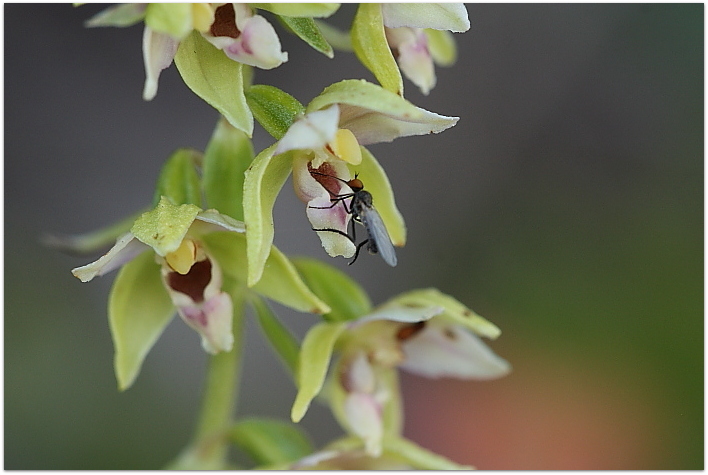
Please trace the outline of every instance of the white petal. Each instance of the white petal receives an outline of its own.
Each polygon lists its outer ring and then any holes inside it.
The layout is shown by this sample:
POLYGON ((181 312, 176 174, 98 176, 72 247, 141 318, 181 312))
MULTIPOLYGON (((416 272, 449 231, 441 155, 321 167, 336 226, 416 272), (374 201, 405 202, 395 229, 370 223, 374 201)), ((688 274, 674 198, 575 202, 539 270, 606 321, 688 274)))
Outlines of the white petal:
POLYGON ((290 150, 315 150, 324 148, 327 144, 333 140, 338 129, 340 114, 339 108, 336 104, 329 108, 309 113, 294 122, 279 142, 274 152, 275 155, 283 153, 290 150))
POLYGON ((167 68, 172 62, 176 53, 179 43, 170 36, 164 33, 155 32, 147 26, 145 26, 143 38, 143 52, 146 75, 146 79, 143 94, 143 100, 151 100, 155 97, 158 87, 158 81, 161 71, 167 68))
POLYGON ((455 377, 465 379, 490 379, 500 377, 510 372, 510 364, 495 354, 480 338, 458 326, 448 326, 428 324, 425 329, 403 343, 403 350, 407 357, 400 367, 412 373, 428 377, 455 377))
POLYGON ((361 145, 371 144, 381 142, 390 142, 399 137, 418 135, 425 135, 431 133, 439 133, 455 125, 460 118, 443 116, 423 109, 417 108, 420 112, 420 116, 416 119, 406 120, 354 106, 340 104, 340 127, 350 129, 361 145))
POLYGON ((101 276, 121 266, 129 261, 148 248, 148 246, 137 240, 132 233, 128 232, 119 238, 114 246, 105 254, 100 258, 92 263, 73 269, 71 273, 83 282, 91 281, 96 275, 101 276))
POLYGON ((382 8, 382 13, 385 26, 393 28, 399 27, 430 28, 440 30, 447 30, 455 32, 466 32, 470 27, 467 10, 463 3, 392 3, 383 3, 382 8))

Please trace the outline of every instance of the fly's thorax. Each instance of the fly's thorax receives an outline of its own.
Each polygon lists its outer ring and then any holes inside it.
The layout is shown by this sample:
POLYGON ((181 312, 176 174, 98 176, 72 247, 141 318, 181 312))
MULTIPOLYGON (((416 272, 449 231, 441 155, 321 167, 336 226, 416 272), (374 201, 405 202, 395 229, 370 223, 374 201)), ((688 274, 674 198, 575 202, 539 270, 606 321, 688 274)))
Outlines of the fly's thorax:
POLYGON ((360 216, 365 213, 367 209, 373 208, 373 199, 371 194, 366 191, 362 190, 355 193, 355 195, 352 200, 351 206, 353 213, 360 216))

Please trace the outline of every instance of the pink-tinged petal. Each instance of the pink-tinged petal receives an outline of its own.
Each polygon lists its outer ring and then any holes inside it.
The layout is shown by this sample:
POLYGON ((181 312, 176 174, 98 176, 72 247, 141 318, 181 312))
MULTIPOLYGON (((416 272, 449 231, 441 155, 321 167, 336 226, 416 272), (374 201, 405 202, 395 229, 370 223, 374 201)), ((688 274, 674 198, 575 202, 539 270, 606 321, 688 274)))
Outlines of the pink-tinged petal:
MULTIPOLYGON (((293 161, 293 183, 296 195, 303 201, 307 203, 306 214, 313 229, 334 229, 346 234, 351 216, 346 210, 341 201, 335 204, 331 200, 332 196, 330 192, 335 195, 352 192, 349 188, 337 179, 319 176, 317 180, 310 174, 309 161, 310 156, 300 156, 293 161), (323 186, 323 182, 327 187, 323 186)), ((328 254, 333 257, 338 256, 353 257, 356 247, 345 235, 332 231, 319 231, 318 233, 323 247, 328 254)), ((349 180, 350 176, 345 163, 340 161, 326 163, 316 171, 338 177, 344 180, 349 180)))
POLYGON ((423 30, 403 27, 399 28, 386 28, 386 36, 390 46, 394 52, 398 63, 401 70, 407 78, 420 88, 422 93, 427 95, 436 83, 436 79, 433 59, 428 48, 428 42, 427 37, 423 30))
POLYGON ((362 393, 352 393, 347 395, 344 404, 344 411, 351 431, 358 436, 364 441, 366 453, 377 458, 381 453, 382 449, 381 444, 383 436, 382 408, 373 395, 362 393))
POLYGON ((506 375, 510 370, 510 364, 495 354, 479 337, 467 331, 460 326, 428 324, 421 332, 404 341, 402 347, 406 357, 400 367, 412 373, 428 377, 455 377, 465 379, 492 379, 506 375))
POLYGON ((221 290, 222 280, 222 274, 217 262, 207 256, 206 259, 194 263, 189 271, 184 275, 172 270, 167 264, 163 264, 161 273, 167 291, 181 318, 202 336, 202 345, 206 351, 213 354, 222 351, 230 351, 233 343, 232 325, 233 313, 232 302, 230 296, 221 290))
POLYGON ((234 339, 232 331, 233 311, 231 297, 223 291, 200 304, 176 307, 181 318, 201 335, 203 349, 209 353, 215 354, 221 351, 231 351, 234 339))
POLYGON ((119 238, 114 246, 105 254, 100 258, 92 263, 73 269, 71 273, 83 282, 91 281, 95 276, 101 276, 123 265, 131 260, 144 251, 148 249, 148 246, 137 240, 132 233, 128 232, 119 238))
POLYGON ((143 94, 143 99, 147 101, 152 100, 157 93, 159 76, 162 70, 166 69, 171 64, 173 60, 179 45, 178 41, 164 33, 155 32, 147 26, 145 26, 143 38, 143 53, 146 76, 143 94))
POLYGON ((454 32, 466 32, 470 27, 467 10, 464 3, 385 3, 381 6, 384 25, 391 28, 403 27, 422 28, 430 28, 440 30, 448 30, 454 32))
POLYGON ((288 60, 288 54, 282 51, 280 41, 272 25, 262 16, 253 14, 252 10, 245 4, 227 4, 218 8, 215 13, 215 21, 208 33, 203 34, 204 38, 226 54, 232 60, 264 69, 273 69, 288 60))
POLYGON ((279 142, 274 152, 275 155, 279 154, 292 150, 312 150, 314 151, 322 149, 334 140, 338 128, 340 112, 339 107, 335 105, 322 110, 312 112, 303 116, 294 122, 279 142))

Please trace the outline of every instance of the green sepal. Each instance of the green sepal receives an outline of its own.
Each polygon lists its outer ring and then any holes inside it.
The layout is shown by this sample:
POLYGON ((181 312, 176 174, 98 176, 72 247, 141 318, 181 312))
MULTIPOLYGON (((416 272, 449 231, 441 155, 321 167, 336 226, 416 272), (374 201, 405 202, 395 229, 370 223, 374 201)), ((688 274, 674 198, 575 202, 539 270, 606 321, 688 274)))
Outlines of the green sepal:
POLYGON ((386 39, 381 7, 379 3, 361 3, 358 8, 352 24, 351 33, 351 38, 354 51, 357 57, 368 70, 372 72, 383 88, 403 97, 403 81, 400 71, 386 39))
POLYGON ((254 286, 261 278, 266 261, 270 253, 274 235, 274 229, 272 212, 276 197, 292 170, 292 151, 275 156, 272 154, 278 144, 274 144, 257 155, 245 174, 244 191, 244 221, 247 227, 248 247, 248 287, 254 286))
POLYGON ((221 117, 205 150, 202 177, 207 208, 214 208, 227 215, 239 220, 243 221, 243 186, 245 170, 249 167, 254 157, 253 144, 243 131, 235 128, 221 117))
POLYGON ((154 209, 143 214, 134 222, 131 231, 137 239, 153 248, 158 255, 163 256, 177 250, 194 220, 201 210, 199 207, 190 204, 176 205, 172 203, 166 197, 162 197, 154 209))
POLYGON ((285 92, 273 86, 265 85, 254 85, 246 90, 245 95, 248 104, 255 118, 268 133, 278 140, 285 134, 297 117, 303 114, 305 109, 303 105, 292 96, 285 92))
MULTIPOLYGON (((315 295, 310 290, 302 280, 294 266, 283 253, 272 245, 266 261, 262 279, 253 287, 254 291, 293 309, 303 312, 320 314, 329 312, 330 308, 315 295)), ((246 254, 246 235, 230 232, 212 232, 201 237, 212 257, 218 261, 224 274, 242 283, 246 283, 247 277, 246 254)))
POLYGON ((242 72, 243 65, 230 59, 221 51, 212 45, 196 31, 192 31, 180 44, 175 57, 175 63, 184 81, 191 90, 216 109, 236 128, 243 131, 249 138, 253 135, 253 117, 245 99, 242 72))
POLYGON ((369 313, 372 308, 371 301, 361 286, 350 278, 346 274, 332 266, 321 261, 309 258, 300 257, 291 259, 293 263, 309 288, 332 309, 330 313, 323 315, 327 321, 344 321, 353 320, 369 313))
POLYGON ((145 24, 155 31, 168 34, 175 39, 182 39, 193 29, 192 14, 192 5, 189 3, 150 3, 146 6, 145 15, 145 24))
POLYGON ((340 3, 248 3, 251 7, 265 10, 278 15, 297 17, 313 17, 320 18, 329 17, 339 9, 340 3))
POLYGON ((393 457, 418 470, 470 470, 474 467, 461 465, 451 461, 443 456, 436 454, 421 447, 411 441, 401 437, 391 436, 384 436, 383 441, 383 451, 385 456, 393 457))
POLYGON ((91 232, 75 235, 63 235, 49 234, 42 237, 41 241, 44 245, 67 252, 78 254, 85 254, 92 253, 107 246, 113 245, 118 238, 128 232, 136 219, 147 210, 142 210, 115 223, 91 232))
POLYGON ((374 198, 373 205, 380 215, 386 227, 392 242, 396 246, 404 246, 406 242, 407 234, 404 218, 396 206, 392 187, 384 170, 375 158, 365 147, 361 147, 362 158, 362 162, 356 169, 359 178, 364 184, 366 189, 374 198))
POLYGON ((160 270, 152 252, 144 252, 133 260, 122 267, 117 276, 110 292, 108 310, 110 329, 115 349, 114 366, 119 389, 123 391, 132 385, 139 372, 144 359, 175 313, 175 309, 161 281, 160 270))
POLYGON ((140 22, 145 18, 145 8, 144 4, 128 3, 126 4, 120 4, 109 7, 103 10, 84 22, 84 26, 88 28, 93 27, 128 27, 140 22))
POLYGON ((435 63, 441 66, 446 67, 452 66, 456 62, 457 56, 457 48, 454 36, 451 32, 445 30, 425 29, 424 32, 427 37, 429 51, 435 63))
POLYGON ((444 309, 443 313, 438 318, 446 319, 467 328, 478 335, 492 339, 496 339, 501 334, 501 330, 495 325, 479 315, 454 298, 434 288, 428 288, 409 291, 392 298, 389 302, 393 302, 405 305, 422 306, 438 306, 444 309))
POLYGON ((312 453, 314 448, 310 440, 299 427, 289 422, 264 418, 248 418, 234 424, 228 431, 228 436, 232 442, 246 453, 259 465, 292 462, 312 453))
POLYGON ((323 386, 336 341, 346 328, 346 323, 342 322, 333 323, 327 322, 322 322, 311 328, 304 339, 300 351, 297 378, 298 392, 291 410, 291 417, 294 422, 299 422, 307 411, 312 400, 321 390, 323 386))
POLYGON ((294 378, 297 372, 298 356, 300 348, 299 344, 295 338, 290 332, 279 320, 266 303, 258 297, 255 296, 250 300, 255 310, 258 322, 262 331, 271 345, 279 356, 294 378))
POLYGON ((157 181, 153 202, 153 206, 157 206, 162 196, 169 198, 174 205, 188 204, 192 204, 196 206, 201 206, 201 185, 199 176, 196 167, 202 162, 202 156, 201 152, 191 149, 179 149, 171 155, 163 166, 157 181))
POLYGON ((308 44, 317 51, 323 54, 329 58, 333 58, 334 54, 332 47, 327 41, 312 18, 306 17, 294 17, 278 15, 279 20, 291 31, 297 36, 308 44))

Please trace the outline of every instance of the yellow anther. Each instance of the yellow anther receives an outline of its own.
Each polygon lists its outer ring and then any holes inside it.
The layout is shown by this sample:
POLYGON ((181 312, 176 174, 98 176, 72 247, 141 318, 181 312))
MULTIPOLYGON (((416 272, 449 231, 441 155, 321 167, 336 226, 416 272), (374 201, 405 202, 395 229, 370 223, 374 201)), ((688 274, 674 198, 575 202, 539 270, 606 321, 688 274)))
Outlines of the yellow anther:
POLYGON ((168 265, 175 271, 182 275, 187 274, 196 260, 197 248, 194 242, 189 239, 184 239, 177 250, 166 255, 165 259, 168 265))
POLYGON ((353 165, 359 165, 362 160, 361 150, 357 139, 351 131, 347 129, 339 129, 330 145, 335 155, 339 158, 353 165))
POLYGON ((211 4, 199 3, 192 3, 192 20, 193 28, 201 32, 208 32, 214 20, 214 11, 210 5, 211 4))

